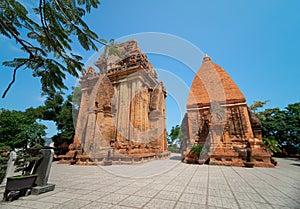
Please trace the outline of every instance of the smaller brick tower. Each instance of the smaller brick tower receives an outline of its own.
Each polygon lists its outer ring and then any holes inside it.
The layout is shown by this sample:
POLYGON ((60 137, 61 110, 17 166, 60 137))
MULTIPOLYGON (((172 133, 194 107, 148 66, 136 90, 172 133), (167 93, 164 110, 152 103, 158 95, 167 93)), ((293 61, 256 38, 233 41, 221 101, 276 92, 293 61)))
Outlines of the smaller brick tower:
POLYGON ((210 159, 210 164, 242 166, 244 161, 246 161, 246 155, 247 149, 252 151, 252 158, 255 166, 274 167, 270 160, 271 154, 265 148, 261 146, 262 139, 261 130, 261 124, 259 120, 254 114, 250 112, 247 106, 246 99, 238 87, 226 72, 221 67, 216 64, 207 55, 203 58, 203 62, 193 81, 187 103, 187 115, 185 127, 187 136, 184 136, 188 139, 186 146, 187 151, 193 144, 199 144, 204 146, 210 159))

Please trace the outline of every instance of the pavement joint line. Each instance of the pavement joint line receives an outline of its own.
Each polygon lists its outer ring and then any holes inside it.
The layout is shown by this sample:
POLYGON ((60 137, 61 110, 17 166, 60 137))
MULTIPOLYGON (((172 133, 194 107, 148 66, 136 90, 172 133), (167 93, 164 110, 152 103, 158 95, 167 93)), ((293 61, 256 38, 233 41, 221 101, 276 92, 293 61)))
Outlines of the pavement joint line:
MULTIPOLYGON (((150 205, 154 208, 165 208, 163 205, 173 208, 188 208, 192 207, 209 209, 214 208, 224 209, 227 207, 242 208, 278 208, 282 207, 291 208, 300 208, 298 196, 300 191, 298 175, 300 167, 291 165, 294 161, 284 160, 276 169, 270 168, 257 168, 251 169, 235 167, 211 166, 200 166, 181 164, 169 173, 163 174, 158 177, 139 179, 119 178, 100 170, 82 167, 67 167, 54 164, 50 176, 50 182, 57 185, 56 189, 52 192, 43 194, 39 197, 30 195, 29 197, 21 198, 12 203, 0 202, 0 207, 9 208, 47 208, 52 207, 57 208, 62 207, 95 208, 99 207, 106 208, 131 208, 133 209, 150 207, 150 205), (56 197, 63 198, 72 198, 68 201, 75 201, 72 203, 65 200, 61 203, 54 201, 50 204, 49 200, 56 197), (112 201, 119 198, 113 196, 121 189, 120 194, 127 195, 120 201, 112 201), (98 201, 109 193, 113 198, 102 201, 98 201), (51 197, 47 201, 42 199, 47 196, 51 197), (90 198, 88 193, 96 191, 90 198), (141 191, 141 198, 134 196, 139 196, 137 191, 141 191), (222 193, 222 191, 228 192, 228 194, 222 193), (125 200, 131 195, 131 199, 125 200), (149 188, 153 190, 148 192, 149 188)), ((4 188, 0 188, 0 194, 3 194, 4 188)), ((152 166, 147 167, 153 174, 152 166)), ((164 164, 158 164, 163 169, 164 164)), ((155 167, 157 171, 161 168, 155 167)))
MULTIPOLYGON (((264 175, 268 175, 273 177, 281 181, 283 180, 271 174, 265 173, 267 172, 262 171, 262 172, 264 175)), ((294 188, 298 189, 300 188, 297 188, 294 184, 290 184, 289 182, 284 181, 285 183, 290 185, 290 186, 294 188)), ((294 180, 299 180, 291 177, 287 177, 294 180)), ((282 172, 281 172, 279 173, 283 173, 284 176, 286 174, 282 172)))
MULTIPOLYGON (((148 183, 144 186, 151 185, 154 181, 153 177, 147 179, 151 179, 152 181, 148 183)), ((134 195, 138 192, 143 188, 139 189, 139 190, 132 194, 134 195)), ((172 178, 176 178, 176 176, 179 176, 177 175, 172 178)), ((178 165, 176 165, 175 167, 178 167, 178 165)), ((163 175, 163 174, 160 174, 160 175, 163 175)), ((183 170, 182 168, 181 170, 183 170)), ((155 177, 157 177, 156 175, 155 177)), ((138 194, 137 196, 139 196, 138 194)), ((165 173, 164 173, 165 174, 165 173)), ((165 188, 165 187, 164 187, 165 188)), ((142 196, 143 197, 143 196, 142 196)))
MULTIPOLYGON (((142 207, 143 208, 150 202, 154 199, 155 199, 155 198, 160 192, 161 191, 165 188, 166 188, 168 184, 167 184, 161 189, 160 190, 160 191, 152 197, 151 196, 150 200, 145 203, 142 207)), ((176 179, 176 178, 180 173, 177 174, 177 175, 172 178, 172 179, 176 179)), ((159 176, 157 175, 162 175, 166 173, 165 171, 164 173, 156 175, 155 177, 159 176)), ((180 164, 175 165, 177 166, 173 166, 176 167, 180 164)), ((182 173, 183 168, 181 171, 182 173)))
MULTIPOLYGON (((174 180, 175 179, 176 181, 176 177, 180 175, 184 170, 184 168, 182 168, 180 172, 180 174, 178 171, 177 175, 172 178, 174 180)), ((152 197, 153 198, 149 200, 144 206, 148 204, 151 200, 156 198, 156 197, 160 192, 157 193, 157 194, 152 197)), ((161 191, 169 185, 167 184, 159 191, 161 191)), ((175 208, 177 204, 177 202, 176 200, 174 207, 172 208, 175 208)))
POLYGON ((247 185, 251 187, 263 200, 265 200, 268 205, 272 208, 274 208, 272 204, 258 192, 255 188, 255 186, 254 188, 251 184, 247 183, 249 182, 245 180, 239 173, 239 171, 238 173, 234 167, 232 167, 233 170, 236 174, 237 172, 237 175, 241 177, 247 185))
MULTIPOLYGON (((180 199, 184 193, 184 192, 188 186, 192 179, 191 177, 188 182, 185 186, 179 197, 175 203, 174 207, 172 208, 176 208, 177 205, 180 199)), ((198 166, 194 171, 192 175, 192 178, 194 176, 198 168, 198 166)))
POLYGON ((243 207, 241 207, 239 202, 238 202, 237 198, 232 189, 232 188, 229 183, 227 177, 226 179, 226 175, 224 173, 222 167, 221 169, 222 175, 223 175, 226 182, 229 188, 233 195, 236 202, 238 206, 238 208, 242 209, 241 208, 243 207))
POLYGON ((280 190, 275 187, 271 184, 270 184, 258 175, 255 175, 255 173, 251 174, 258 178, 264 182, 265 182, 271 186, 271 187, 277 191, 278 191, 282 194, 290 199, 294 200, 296 202, 300 205, 300 201, 296 200, 297 199, 292 198, 284 193, 280 190))
MULTIPOLYGON (((108 169, 102 168, 101 166, 97 165, 97 167, 99 167, 105 172, 108 174, 121 178, 126 178, 126 179, 128 178, 136 180, 137 179, 143 179, 147 178, 147 179, 159 176, 167 173, 171 171, 170 170, 174 169, 180 165, 181 163, 181 161, 178 161, 176 164, 169 169, 161 173, 148 176, 137 177, 123 176, 124 175, 113 173, 115 172, 108 169)), ((124 165, 127 166, 139 166, 143 164, 136 164, 138 165, 132 164, 134 165, 124 165)), ((149 161, 149 163, 154 162, 156 161, 149 161)), ((117 164, 116 166, 118 166, 117 164)))
POLYGON ((206 204, 205 205, 206 209, 209 208, 208 202, 209 190, 209 178, 210 180, 209 176, 210 178, 209 172, 210 174, 210 166, 208 166, 207 175, 207 183, 206 194, 207 192, 206 197, 206 204))

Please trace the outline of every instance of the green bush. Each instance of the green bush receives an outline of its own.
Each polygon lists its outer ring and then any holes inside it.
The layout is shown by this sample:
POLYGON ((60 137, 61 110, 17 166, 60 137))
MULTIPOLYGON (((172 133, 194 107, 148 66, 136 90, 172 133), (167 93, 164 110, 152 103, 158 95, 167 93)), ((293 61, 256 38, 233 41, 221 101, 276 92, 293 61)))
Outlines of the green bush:
POLYGON ((275 137, 271 136, 269 137, 263 138, 262 145, 266 147, 267 149, 273 153, 281 152, 281 145, 277 142, 279 141, 275 140, 275 137))
POLYGON ((168 147, 168 151, 170 151, 175 153, 179 153, 180 151, 180 149, 175 145, 169 145, 168 147))
POLYGON ((193 145, 190 151, 192 153, 197 155, 199 159, 201 151, 203 150, 203 146, 199 145, 193 145))
POLYGON ((30 175, 35 164, 41 157, 40 152, 39 154, 40 148, 41 150, 43 146, 39 144, 35 144, 35 145, 29 148, 25 149, 23 149, 17 152, 17 158, 16 162, 17 166, 15 172, 19 172, 22 171, 22 175, 30 175))

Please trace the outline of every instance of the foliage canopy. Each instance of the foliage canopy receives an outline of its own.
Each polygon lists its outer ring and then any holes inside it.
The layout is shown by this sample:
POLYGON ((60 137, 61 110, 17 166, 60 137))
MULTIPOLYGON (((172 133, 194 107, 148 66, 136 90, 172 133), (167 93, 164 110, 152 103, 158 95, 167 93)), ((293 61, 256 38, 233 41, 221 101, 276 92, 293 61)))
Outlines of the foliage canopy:
POLYGON ((92 8, 97 8, 100 3, 99 0, 37 0, 34 8, 27 9, 24 3, 14 0, 0 0, 0 34, 9 39, 14 39, 17 43, 19 48, 24 52, 24 56, 14 58, 13 60, 2 62, 3 65, 14 68, 13 79, 3 94, 3 99, 15 80, 17 70, 23 67, 32 70, 33 76, 41 78, 42 90, 44 92, 54 91, 58 89, 66 88, 63 82, 66 73, 78 77, 78 71, 82 71, 83 65, 81 56, 72 52, 73 44, 73 39, 77 39, 83 49, 88 50, 97 50, 96 41, 105 45, 105 40, 98 40, 98 37, 83 20, 86 13, 90 13, 92 8))
POLYGON ((295 154, 300 146, 300 102, 296 102, 298 103, 290 104, 282 110, 278 108, 273 108, 265 109, 264 111, 256 112, 256 114, 262 123, 262 132, 264 139, 264 143, 270 144, 273 150, 272 151, 278 152, 281 146, 290 154, 295 154))
MULTIPOLYGON (((47 127, 39 122, 39 120, 55 121, 58 132, 52 139, 57 147, 64 142, 68 144, 72 143, 75 131, 72 112, 74 111, 78 112, 79 105, 73 105, 72 95, 68 95, 65 99, 63 96, 63 92, 49 92, 43 105, 36 108, 27 108, 24 112, 12 110, 0 109, 0 146, 9 146, 12 148, 21 148, 25 149, 33 146, 37 144, 43 145, 47 127)), ((80 92, 79 88, 74 88, 74 92, 80 96, 80 92)))
POLYGON ((168 141, 172 143, 177 139, 179 139, 181 142, 182 138, 182 133, 181 129, 179 125, 174 126, 176 127, 172 126, 172 127, 169 134, 167 135, 168 141))
POLYGON ((43 138, 46 134, 45 129, 46 131, 46 126, 38 123, 35 117, 32 116, 29 111, 22 112, 20 111, 1 109, 0 112, 0 146, 9 146, 12 148, 26 148, 29 146, 34 146, 36 143, 43 144, 44 142, 43 138))

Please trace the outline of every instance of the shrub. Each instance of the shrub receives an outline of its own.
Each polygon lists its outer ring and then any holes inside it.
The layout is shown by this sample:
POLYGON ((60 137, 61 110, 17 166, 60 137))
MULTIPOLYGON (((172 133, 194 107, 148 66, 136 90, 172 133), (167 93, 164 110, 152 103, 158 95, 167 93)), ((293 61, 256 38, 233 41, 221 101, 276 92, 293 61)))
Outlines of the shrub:
POLYGON ((190 153, 196 154, 198 157, 198 159, 202 150, 203 150, 203 146, 199 145, 193 145, 190 151, 190 153))
POLYGON ((32 147, 27 149, 23 149, 18 152, 17 155, 17 159, 16 161, 17 167, 15 171, 16 172, 22 171, 22 175, 28 175, 32 174, 32 170, 35 164, 41 157, 39 152, 40 150, 43 146, 39 144, 37 144, 32 147))

